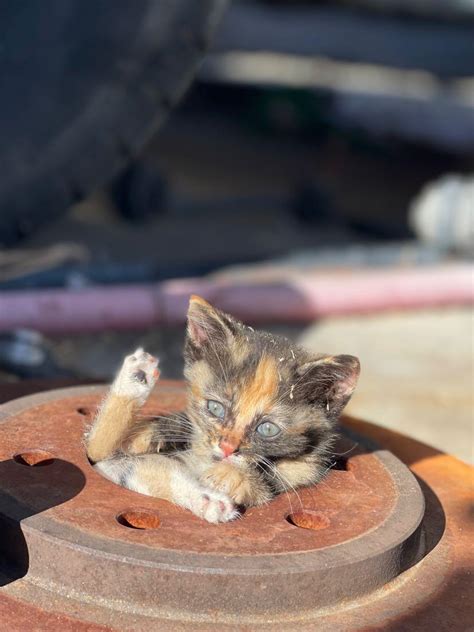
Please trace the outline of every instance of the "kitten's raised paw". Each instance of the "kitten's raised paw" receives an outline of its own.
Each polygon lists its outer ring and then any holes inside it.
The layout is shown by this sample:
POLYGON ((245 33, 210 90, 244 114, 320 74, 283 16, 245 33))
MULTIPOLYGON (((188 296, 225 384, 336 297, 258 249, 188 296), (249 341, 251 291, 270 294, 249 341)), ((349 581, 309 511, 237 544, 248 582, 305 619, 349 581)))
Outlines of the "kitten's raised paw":
POLYGON ((112 386, 112 391, 117 395, 135 400, 140 405, 144 403, 155 385, 159 377, 158 363, 158 359, 150 355, 141 348, 139 348, 132 354, 126 357, 118 374, 112 386))
POLYGON ((238 516, 238 512, 235 506, 229 497, 222 493, 211 490, 203 490, 193 505, 192 509, 194 513, 208 522, 213 523, 227 522, 233 520, 238 516))

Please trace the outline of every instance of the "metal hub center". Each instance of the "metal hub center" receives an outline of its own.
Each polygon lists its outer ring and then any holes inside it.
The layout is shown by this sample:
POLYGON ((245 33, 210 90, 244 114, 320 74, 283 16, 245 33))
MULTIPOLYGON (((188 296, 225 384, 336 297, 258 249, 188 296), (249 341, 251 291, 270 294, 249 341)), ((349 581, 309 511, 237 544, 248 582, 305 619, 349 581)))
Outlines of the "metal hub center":
MULTIPOLYGON (((114 611, 133 610, 139 618, 233 622, 250 617, 264 620, 300 617, 359 598, 386 584, 421 556, 421 523, 424 512, 424 498, 412 473, 391 452, 352 449, 319 485, 279 496, 266 506, 247 510, 239 521, 213 526, 172 504, 124 489, 101 477, 87 461, 81 437, 105 391, 100 387, 81 387, 27 397, 0 408, 0 525, 8 535, 0 549, 8 560, 7 575, 24 578, 32 599, 45 589, 63 599, 73 599, 88 607, 114 611)), ((179 382, 161 382, 143 412, 159 415, 185 408, 185 387, 179 382)), ((343 452, 348 448, 343 442, 337 452, 343 452)))

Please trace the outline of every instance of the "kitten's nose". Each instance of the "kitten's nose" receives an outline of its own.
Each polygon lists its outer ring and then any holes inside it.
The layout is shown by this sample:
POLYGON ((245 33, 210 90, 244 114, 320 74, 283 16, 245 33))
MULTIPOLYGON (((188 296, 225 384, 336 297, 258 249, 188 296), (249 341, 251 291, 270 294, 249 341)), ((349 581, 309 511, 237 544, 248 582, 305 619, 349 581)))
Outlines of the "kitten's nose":
POLYGON ((236 446, 226 441, 222 441, 218 444, 223 453, 225 458, 226 458, 232 454, 237 450, 236 446))

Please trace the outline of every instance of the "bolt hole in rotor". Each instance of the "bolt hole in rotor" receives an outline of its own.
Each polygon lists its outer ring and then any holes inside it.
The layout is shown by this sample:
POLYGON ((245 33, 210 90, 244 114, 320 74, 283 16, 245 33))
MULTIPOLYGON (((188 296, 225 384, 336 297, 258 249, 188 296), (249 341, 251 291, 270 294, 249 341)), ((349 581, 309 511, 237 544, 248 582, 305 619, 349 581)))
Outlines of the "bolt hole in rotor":
POLYGON ((324 514, 307 510, 296 512, 288 515, 286 519, 291 525, 301 528, 315 530, 319 530, 326 529, 330 524, 330 520, 324 514))
POLYGON ((54 458, 52 454, 44 450, 37 449, 33 450, 30 450, 15 454, 13 457, 13 459, 16 463, 27 466, 31 466, 35 467, 42 466, 46 466, 51 464, 54 462, 54 458))
POLYGON ((340 458, 337 458, 334 464, 331 469, 341 471, 347 471, 351 468, 348 464, 348 459, 342 457, 338 457, 340 458))
POLYGON ((161 521, 157 513, 144 509, 128 509, 117 515, 116 519, 119 524, 125 527, 133 529, 144 530, 156 529, 160 526, 161 521))

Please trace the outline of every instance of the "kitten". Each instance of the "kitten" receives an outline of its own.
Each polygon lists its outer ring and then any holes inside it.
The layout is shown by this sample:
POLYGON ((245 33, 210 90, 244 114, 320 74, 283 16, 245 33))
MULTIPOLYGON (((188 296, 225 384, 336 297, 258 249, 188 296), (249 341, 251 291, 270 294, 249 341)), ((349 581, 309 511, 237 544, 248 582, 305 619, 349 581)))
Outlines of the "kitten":
POLYGON ((224 522, 237 517, 237 505, 249 507, 265 503, 278 493, 318 482, 327 469, 335 436, 335 423, 355 388, 360 369, 358 360, 351 355, 313 356, 285 339, 256 331, 210 305, 200 297, 194 296, 190 300, 185 348, 185 376, 188 386, 188 401, 185 414, 144 422, 136 422, 136 414, 147 398, 158 378, 157 360, 140 349, 126 359, 86 439, 87 453, 97 470, 118 484, 141 493, 165 499, 184 507, 210 522, 224 522))

